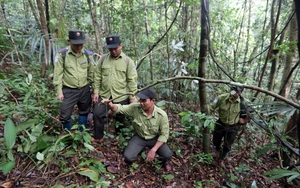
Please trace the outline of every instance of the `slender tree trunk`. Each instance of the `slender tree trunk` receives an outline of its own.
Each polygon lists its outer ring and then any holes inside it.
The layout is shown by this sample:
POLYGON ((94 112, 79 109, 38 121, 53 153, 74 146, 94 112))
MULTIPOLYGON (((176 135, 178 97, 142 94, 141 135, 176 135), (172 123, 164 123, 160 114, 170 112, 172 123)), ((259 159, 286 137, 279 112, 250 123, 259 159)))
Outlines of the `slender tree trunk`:
MULTIPOLYGON (((279 94, 284 97, 287 98, 290 92, 291 86, 292 83, 290 79, 286 81, 287 78, 292 68, 296 63, 297 51, 297 47, 294 43, 290 43, 290 55, 287 55, 283 73, 280 92, 279 94)), ((289 142, 295 147, 297 146, 297 142, 296 141, 298 137, 299 132, 299 128, 297 128, 297 123, 298 121, 298 125, 300 119, 298 110, 295 110, 294 114, 291 117, 286 125, 284 133, 289 137, 287 137, 289 142)), ((300 42, 298 40, 298 35, 297 18, 295 14, 291 20, 289 30, 289 41, 291 42, 296 41, 300 42)), ((283 166, 289 166, 292 160, 290 155, 284 151, 282 151, 282 162, 283 166)), ((300 89, 299 87, 297 93, 296 97, 296 101, 299 101, 300 97, 300 89)), ((293 5, 292 10, 296 9, 294 2, 293 5)), ((299 148, 299 144, 298 142, 298 146, 299 148)), ((298 22, 299 24, 299 19, 298 22)))
POLYGON ((290 92, 292 82, 291 78, 292 78, 291 76, 289 80, 286 80, 289 78, 287 78, 292 68, 296 63, 297 46, 292 42, 297 41, 297 23, 296 16, 293 16, 290 23, 290 30, 289 35, 290 47, 289 45, 290 53, 287 55, 286 56, 285 61, 282 78, 281 85, 280 87, 281 93, 278 93, 284 97, 288 97, 288 96, 290 92))
POLYGON ((36 9, 33 4, 31 0, 28 0, 28 2, 31 8, 31 12, 33 13, 34 17, 35 20, 38 26, 38 28, 42 29, 42 27, 40 23, 38 13, 37 15, 36 9))
POLYGON ((270 60, 271 60, 271 67, 269 76, 269 80, 268 85, 267 87, 269 91, 273 91, 276 77, 277 77, 276 71, 277 69, 279 57, 279 51, 277 50, 273 50, 272 56, 270 60))
POLYGON ((101 41, 101 37, 99 27, 99 25, 97 21, 97 14, 96 5, 95 1, 87 0, 90 10, 90 13, 92 21, 94 28, 96 42, 97 54, 98 52, 101 56, 103 53, 103 48, 102 50, 103 45, 101 41))
MULTIPOLYGON (((204 78, 206 78, 205 72, 207 59, 209 30, 208 24, 209 12, 209 0, 201 0, 201 29, 201 33, 200 52, 199 59, 198 76, 204 78)), ((199 93, 201 112, 207 114, 208 114, 208 110, 206 96, 206 83, 201 81, 199 83, 199 93)), ((209 153, 210 151, 210 130, 207 126, 204 130, 203 135, 203 149, 204 153, 209 153)))
MULTIPOLYGON (((268 83, 267 87, 269 91, 274 91, 275 87, 275 81, 277 77, 277 73, 279 65, 279 61, 281 53, 281 51, 276 49, 274 49, 272 55, 270 59, 271 62, 271 66, 268 83)), ((279 46, 283 44, 285 37, 286 30, 284 30, 280 37, 280 39, 278 43, 279 46)))
POLYGON ((184 36, 183 41, 185 45, 183 46, 184 51, 183 54, 182 61, 186 63, 187 61, 188 53, 187 55, 188 51, 188 45, 185 44, 188 44, 188 41, 189 35, 187 35, 189 21, 188 19, 189 5, 186 4, 182 6, 182 30, 184 34, 184 36))
MULTIPOLYGON (((138 58, 137 45, 137 43, 136 34, 133 34, 129 37, 132 37, 133 45, 134 57, 137 58, 138 58)), ((130 17, 132 18, 131 23, 132 29, 132 33, 137 33, 136 25, 135 16, 130 17)), ((134 8, 133 1, 130 1, 130 8, 131 12, 134 12, 134 8)))
MULTIPOLYGON (((144 6, 145 18, 145 28, 148 41, 150 38, 150 28, 148 22, 148 16, 146 6, 146 0, 142 1, 144 2, 144 6)), ((150 66, 150 76, 152 82, 154 80, 154 76, 153 65, 152 53, 149 54, 150 66)), ((148 44, 148 50, 152 49, 151 48, 150 44, 149 46, 148 44)))
MULTIPOLYGON (((272 28, 271 37, 270 46, 265 60, 264 65, 261 71, 260 79, 259 80, 258 87, 262 87, 261 86, 265 71, 266 71, 267 64, 270 58, 274 46, 276 33, 279 19, 281 7, 282 2, 283 1, 279 0, 278 4, 279 3, 277 11, 276 20, 273 27, 272 28)), ((272 7, 274 8, 277 1, 275 0, 273 0, 273 4, 272 7)), ((259 92, 256 92, 254 95, 254 99, 256 98, 259 92)), ((274 19, 272 18, 276 16, 271 16, 271 19, 274 19)), ((275 11, 270 11, 273 12, 275 11)))
MULTIPOLYGON (((167 61, 167 77, 170 77, 170 71, 171 73, 170 66, 170 61, 169 46, 168 33, 166 33, 165 37, 166 43, 167 47, 166 45, 167 61)), ((167 2, 169 1, 165 1, 164 4, 164 9, 165 7, 164 12, 165 10, 164 14, 165 28, 165 30, 168 30, 168 11, 167 2)), ((168 83, 168 88, 167 86, 165 87, 169 89, 170 91, 171 89, 171 85, 172 84, 168 83)), ((170 92, 169 101, 172 101, 172 96, 170 92)), ((176 85, 175 81, 174 84, 175 85, 176 85)))
POLYGON ((66 1, 68 0, 63 0, 62 3, 62 7, 60 11, 59 15, 57 19, 58 21, 55 26, 55 28, 53 34, 53 38, 56 38, 58 35, 59 30, 60 22, 63 16, 66 5, 66 1))
MULTIPOLYGON (((297 142, 297 137, 298 133, 297 128, 297 122, 299 118, 299 114, 297 110, 296 109, 294 113, 291 117, 285 127, 285 135, 287 135, 287 141, 289 141, 296 149, 297 143, 299 147, 299 145, 297 142)), ((290 166, 291 160, 292 160, 290 154, 282 150, 282 163, 284 167, 289 166, 290 166)), ((300 99, 300 88, 298 88, 297 94, 296 98, 298 102, 300 99)))
POLYGON ((108 14, 106 13, 104 8, 105 8, 104 3, 103 5, 103 0, 99 0, 100 4, 100 13, 101 23, 100 21, 101 25, 101 32, 102 36, 104 36, 108 35, 108 31, 106 26, 107 26, 106 22, 104 21, 106 20, 105 17, 106 14, 109 16, 109 12, 108 14))
POLYGON ((46 51, 45 58, 42 64, 41 73, 41 77, 46 77, 46 66, 49 60, 48 61, 49 45, 49 35, 46 21, 44 13, 44 11, 41 0, 36 0, 37 5, 39 10, 40 17, 40 21, 42 28, 43 31, 45 36, 45 45, 46 51))

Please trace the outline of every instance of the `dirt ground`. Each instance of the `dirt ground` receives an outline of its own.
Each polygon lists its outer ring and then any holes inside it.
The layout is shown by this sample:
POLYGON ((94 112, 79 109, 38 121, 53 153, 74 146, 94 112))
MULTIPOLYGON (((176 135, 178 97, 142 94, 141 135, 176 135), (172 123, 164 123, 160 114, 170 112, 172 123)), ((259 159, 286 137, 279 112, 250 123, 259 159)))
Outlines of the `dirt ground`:
MULTIPOLYGON (((143 188, 166 188, 215 187, 250 187, 253 185, 266 188, 295 187, 282 180, 267 181, 268 177, 264 175, 265 172, 279 167, 278 160, 273 153, 267 153, 258 158, 253 158, 253 145, 246 135, 247 131, 240 136, 245 138, 247 143, 241 144, 237 140, 234 146, 229 158, 221 160, 218 153, 213 148, 211 149, 213 159, 211 164, 206 163, 205 158, 196 158, 202 153, 202 146, 201 139, 195 139, 192 142, 189 137, 180 133, 183 129, 173 128, 172 133, 177 132, 179 136, 171 136, 168 143, 174 154, 171 163, 173 170, 167 173, 157 162, 151 163, 147 162, 142 158, 143 153, 139 156, 137 161, 131 165, 126 164, 122 159, 122 151, 119 146, 120 143, 114 135, 114 130, 111 125, 110 128, 106 127, 107 135, 104 141, 99 144, 94 144, 95 150, 88 153, 86 157, 92 157, 97 159, 104 164, 107 172, 102 179, 111 183, 108 187, 143 188)), ((38 169, 28 157, 25 161, 20 154, 16 160, 18 165, 6 176, 0 173, 0 187, 8 188, 15 187, 50 187, 58 183, 64 187, 89 187, 93 182, 88 178, 73 172, 62 172, 60 168, 54 165, 49 167, 46 173, 38 169), (75 186, 68 186, 73 184, 75 186)), ((77 156, 69 158, 65 168, 74 164, 78 163, 80 157, 85 156, 77 156)), ((267 142, 258 137, 256 142, 267 142)), ((3 127, 1 124, 1 134, 3 137, 3 127)), ((143 152, 147 153, 148 149, 143 152)))

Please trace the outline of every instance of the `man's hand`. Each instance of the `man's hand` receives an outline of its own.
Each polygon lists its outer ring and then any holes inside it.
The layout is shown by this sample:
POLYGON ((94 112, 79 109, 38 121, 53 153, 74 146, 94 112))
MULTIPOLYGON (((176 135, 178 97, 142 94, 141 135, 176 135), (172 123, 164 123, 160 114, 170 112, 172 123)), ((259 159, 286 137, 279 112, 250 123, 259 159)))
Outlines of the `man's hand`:
POLYGON ((116 112, 118 109, 117 105, 115 104, 111 101, 107 99, 102 99, 101 103, 107 105, 107 106, 112 112, 116 112))
POLYGON ((57 94, 57 98, 62 101, 64 99, 64 95, 62 94, 57 94))
POLYGON ((153 161, 156 153, 156 151, 152 149, 148 152, 146 159, 146 160, 150 162, 153 161))
POLYGON ((131 98, 133 99, 130 99, 130 103, 137 103, 139 101, 135 98, 131 98))
POLYGON ((245 117, 247 118, 240 118, 239 120, 239 124, 245 124, 251 120, 251 118, 249 117, 245 117))
POLYGON ((96 103, 98 102, 99 98, 99 94, 94 93, 93 96, 93 102, 96 103))

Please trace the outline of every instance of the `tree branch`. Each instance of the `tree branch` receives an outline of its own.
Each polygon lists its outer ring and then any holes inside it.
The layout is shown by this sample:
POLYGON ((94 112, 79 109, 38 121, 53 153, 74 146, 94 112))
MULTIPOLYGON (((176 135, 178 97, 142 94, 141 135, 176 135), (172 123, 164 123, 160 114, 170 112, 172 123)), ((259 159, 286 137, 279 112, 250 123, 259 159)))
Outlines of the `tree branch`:
POLYGON ((149 85, 140 89, 139 89, 135 92, 129 92, 111 99, 111 101, 113 101, 125 95, 135 95, 141 91, 142 91, 148 88, 156 85, 162 83, 176 80, 183 79, 194 80, 198 80, 207 83, 218 83, 231 85, 236 86, 242 86, 242 87, 258 91, 274 97, 298 109, 300 109, 300 105, 279 95, 275 93, 259 87, 251 85, 243 84, 238 82, 234 82, 227 80, 221 80, 209 79, 205 79, 200 77, 184 76, 180 76, 178 77, 173 77, 156 81, 156 82, 149 85))
POLYGON ((138 69, 142 62, 147 56, 147 55, 151 53, 151 52, 158 44, 167 34, 172 27, 176 20, 179 12, 180 10, 181 4, 182 6, 182 1, 180 1, 180 4, 177 11, 175 16, 172 22, 167 30, 159 40, 154 44, 153 44, 146 54, 140 61, 137 65, 136 69, 138 69))

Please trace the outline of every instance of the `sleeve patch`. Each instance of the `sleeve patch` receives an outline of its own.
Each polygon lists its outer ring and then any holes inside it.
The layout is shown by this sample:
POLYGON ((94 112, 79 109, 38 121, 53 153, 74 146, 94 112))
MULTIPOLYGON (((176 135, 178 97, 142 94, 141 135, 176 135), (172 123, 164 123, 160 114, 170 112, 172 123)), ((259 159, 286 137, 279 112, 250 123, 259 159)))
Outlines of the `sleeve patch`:
POLYGON ((55 63, 59 62, 58 61, 58 56, 56 54, 54 62, 55 63))

